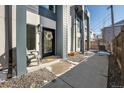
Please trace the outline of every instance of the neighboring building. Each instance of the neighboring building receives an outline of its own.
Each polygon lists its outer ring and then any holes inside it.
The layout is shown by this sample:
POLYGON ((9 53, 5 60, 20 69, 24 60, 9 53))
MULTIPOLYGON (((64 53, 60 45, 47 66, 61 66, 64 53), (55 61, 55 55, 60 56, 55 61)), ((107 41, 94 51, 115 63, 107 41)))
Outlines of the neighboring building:
POLYGON ((0 6, 0 12, 1 10, 0 17, 0 24, 1 22, 0 31, 0 43, 1 41, 0 48, 0 63, 4 68, 8 68, 13 67, 11 63, 15 63, 16 65, 16 72, 18 76, 27 72, 26 67, 27 69, 27 57, 28 53, 34 51, 38 51, 40 59, 44 57, 52 55, 59 56, 62 58, 66 59, 67 58, 67 54, 73 51, 76 52, 81 52, 83 53, 85 49, 85 45, 87 45, 87 51, 89 48, 89 13, 87 9, 85 9, 85 7, 81 5, 63 5, 65 6, 59 5, 43 5, 39 6, 35 5, 21 6, 13 6, 7 5, 9 6, 0 6))
POLYGON ((94 32, 90 31, 90 49, 97 49, 98 48, 97 37, 97 36, 94 32))
POLYGON ((80 5, 74 6, 70 5, 72 6, 67 6, 68 12, 67 10, 68 19, 68 21, 67 19, 69 25, 68 26, 68 53, 73 52, 71 51, 76 52, 81 52, 83 53, 87 48, 87 50, 90 49, 86 47, 89 47, 89 44, 88 46, 84 46, 88 44, 87 43, 86 40, 88 39, 89 41, 89 35, 88 37, 89 33, 89 13, 85 6, 80 5))
POLYGON ((101 34, 99 35, 97 35, 98 46, 99 45, 104 45, 103 39, 101 34))
POLYGON ((90 35, 89 26, 90 14, 87 8, 85 7, 84 20, 84 48, 85 52, 87 50, 89 50, 90 46, 90 35))
POLYGON ((96 39, 97 43, 97 49, 100 51, 106 51, 106 48, 103 41, 102 35, 100 34, 101 35, 97 35, 97 41, 96 39))
POLYGON ((124 20, 122 20, 114 24, 114 34, 111 26, 105 27, 102 29, 102 34, 103 40, 107 49, 108 50, 112 51, 112 40, 119 34, 121 30, 121 26, 124 25, 124 20))

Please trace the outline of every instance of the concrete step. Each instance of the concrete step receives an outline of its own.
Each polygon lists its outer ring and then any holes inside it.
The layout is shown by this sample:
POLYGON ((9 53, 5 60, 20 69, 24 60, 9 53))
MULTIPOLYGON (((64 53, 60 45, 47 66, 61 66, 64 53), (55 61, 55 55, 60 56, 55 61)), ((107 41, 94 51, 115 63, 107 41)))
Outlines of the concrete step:
POLYGON ((39 61, 35 58, 31 59, 31 62, 35 62, 39 61))

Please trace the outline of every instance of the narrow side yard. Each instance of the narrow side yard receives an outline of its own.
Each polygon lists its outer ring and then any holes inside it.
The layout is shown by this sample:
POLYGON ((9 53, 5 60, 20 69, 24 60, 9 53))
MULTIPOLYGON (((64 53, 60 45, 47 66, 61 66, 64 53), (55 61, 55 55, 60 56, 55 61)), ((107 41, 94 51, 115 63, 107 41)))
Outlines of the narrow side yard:
POLYGON ((87 55, 79 54, 78 53, 72 58, 68 59, 75 63, 77 63, 77 64, 74 64, 72 63, 54 56, 51 56, 43 59, 40 65, 41 66, 30 66, 27 68, 28 72, 27 74, 21 76, 15 77, 11 79, 4 81, 6 82, 1 82, 0 87, 11 87, 24 88, 37 87, 41 87, 50 82, 55 80, 58 77, 67 72, 73 68, 77 66, 77 65, 78 64, 83 61, 83 60, 94 53, 90 52, 90 55, 85 54, 87 55), (77 59, 79 60, 76 60, 77 59))
POLYGON ((78 65, 70 70, 66 73, 62 75, 56 79, 52 82, 49 83, 44 86, 44 88, 99 88, 97 87, 101 88, 105 88, 107 87, 108 73, 108 56, 106 55, 99 55, 98 53, 94 55, 83 62, 82 62, 78 65))

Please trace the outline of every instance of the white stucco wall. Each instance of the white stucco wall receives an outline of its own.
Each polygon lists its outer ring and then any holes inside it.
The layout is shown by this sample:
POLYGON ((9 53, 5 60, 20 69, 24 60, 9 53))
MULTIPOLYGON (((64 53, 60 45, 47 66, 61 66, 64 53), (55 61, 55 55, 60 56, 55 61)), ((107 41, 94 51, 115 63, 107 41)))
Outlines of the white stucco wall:
POLYGON ((0 46, 0 56, 4 54, 5 52, 5 6, 1 6, 0 4, 0 13, 1 11, 0 16, 0 43, 1 41, 0 46))
POLYGON ((72 52, 71 51, 71 42, 72 44, 71 39, 71 35, 72 31, 71 33, 72 27, 72 22, 70 13, 71 9, 70 11, 71 6, 69 5, 67 5, 67 17, 68 29, 68 33, 67 34, 68 36, 67 47, 68 45, 67 52, 68 53, 72 52))
POLYGON ((12 44, 13 48, 16 47, 16 6, 12 6, 12 36, 13 34, 12 38, 12 42, 13 46, 12 44))
POLYGON ((0 64, 3 64, 7 62, 7 59, 5 55, 7 55, 6 51, 7 53, 6 48, 7 47, 9 46, 6 44, 7 37, 6 39, 5 25, 5 6, 0 5, 0 64))
MULTIPOLYGON (((2 63, 5 68, 8 67, 8 62, 7 64, 8 60, 8 34, 7 36, 8 30, 8 23, 4 21, 8 19, 7 15, 5 18, 5 6, 4 5, 0 5, 0 13, 1 11, 0 16, 0 44, 1 42, 0 47, 0 63, 2 63)), ((15 52, 16 44, 16 6, 12 6, 12 48, 14 48, 13 54, 13 58, 14 62, 16 58, 15 54, 16 56, 16 50, 15 52)))

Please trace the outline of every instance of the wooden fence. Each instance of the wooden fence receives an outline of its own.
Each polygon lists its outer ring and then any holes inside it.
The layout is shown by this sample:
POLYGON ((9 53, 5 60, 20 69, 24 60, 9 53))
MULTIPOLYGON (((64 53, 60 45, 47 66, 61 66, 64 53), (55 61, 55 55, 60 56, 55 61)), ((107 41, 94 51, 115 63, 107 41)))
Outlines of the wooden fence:
POLYGON ((121 27, 121 32, 119 34, 113 41, 113 52, 115 59, 118 64, 121 71, 122 85, 124 85, 124 26, 121 27))

